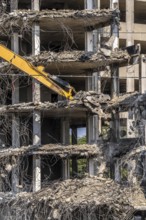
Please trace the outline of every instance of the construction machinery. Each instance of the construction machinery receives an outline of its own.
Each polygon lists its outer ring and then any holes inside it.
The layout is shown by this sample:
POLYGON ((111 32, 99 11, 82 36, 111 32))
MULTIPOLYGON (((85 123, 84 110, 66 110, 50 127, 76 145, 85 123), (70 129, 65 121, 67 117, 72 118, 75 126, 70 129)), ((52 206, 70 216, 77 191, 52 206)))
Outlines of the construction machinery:
POLYGON ((0 57, 20 70, 24 72, 28 75, 44 85, 58 94, 65 97, 70 100, 72 100, 73 96, 73 94, 75 91, 73 87, 67 82, 54 75, 52 75, 44 71, 44 67, 42 66, 38 66, 36 67, 29 62, 24 58, 10 50, 6 47, 4 45, 0 44, 0 57))

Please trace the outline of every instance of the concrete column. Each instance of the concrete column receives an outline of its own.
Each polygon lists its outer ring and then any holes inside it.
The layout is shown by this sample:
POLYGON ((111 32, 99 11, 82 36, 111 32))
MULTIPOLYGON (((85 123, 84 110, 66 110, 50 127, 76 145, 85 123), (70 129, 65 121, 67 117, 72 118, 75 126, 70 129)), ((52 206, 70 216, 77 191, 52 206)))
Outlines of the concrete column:
MULTIPOLYGON (((93 31, 93 51, 96 52, 97 52, 100 47, 101 43, 101 29, 103 28, 98 27, 98 29, 94 30, 93 31)), ((100 9, 100 0, 93 0, 93 9, 100 9)))
POLYGON ((127 43, 126 41, 127 46, 130 46, 134 44, 134 37, 133 33, 134 29, 134 0, 126 0, 126 25, 127 37, 126 39, 127 43))
POLYGON ((13 148, 21 147, 20 146, 20 131, 19 133, 20 127, 20 123, 19 116, 15 114, 13 114, 12 119, 12 144, 13 148))
MULTIPOLYGON (((41 160, 40 156, 33 155, 33 191, 35 192, 41 189, 41 160)), ((34 110, 33 115, 33 145, 39 146, 40 144, 41 146, 41 112, 36 110, 34 110)), ((34 23, 33 25, 32 32, 32 54, 34 55, 38 55, 40 52, 40 27, 38 23, 34 23)), ((40 102, 41 101, 41 97, 40 84, 35 80, 33 80, 33 102, 36 103, 40 102)), ((31 6, 32 10, 34 10, 39 11, 40 7, 39 6, 40 3, 39 0, 32 0, 31 2, 31 6)))
POLYGON ((95 0, 84 0, 84 7, 85 9, 89 9, 89 10, 93 9, 94 1, 95 0))
POLYGON ((99 9, 100 9, 101 5, 101 0, 96 0, 96 8, 99 9))
POLYGON ((143 181, 145 186, 146 181, 146 155, 144 153, 143 166, 143 172, 142 183, 143 181))
POLYGON ((134 220, 142 220, 142 217, 140 216, 136 216, 135 215, 134 220))
POLYGON ((115 128, 114 132, 117 143, 119 140, 119 131, 120 125, 119 116, 119 112, 116 112, 114 116, 114 121, 115 119, 114 124, 114 128, 115 128))
POLYGON ((112 77, 111 86, 111 97, 114 98, 118 96, 119 96, 119 69, 118 65, 115 64, 112 68, 111 66, 112 77))
MULTIPOLYGON (((141 58, 139 66, 140 67, 139 69, 140 81, 139 79, 140 83, 140 92, 141 94, 145 94, 146 92, 146 60, 145 55, 141 55, 141 58)), ((146 110, 144 109, 142 113, 142 123, 140 131, 141 136, 143 136, 142 139, 143 144, 146 144, 146 118, 145 114, 146 110)))
POLYGON ((88 31, 86 32, 85 33, 85 51, 88 52, 92 52, 93 50, 93 31, 88 31))
POLYGON ((34 55, 38 55, 40 52, 40 27, 38 23, 34 23, 32 29, 32 54, 34 55))
MULTIPOLYGON (((69 145, 70 143, 70 135, 69 128, 70 130, 69 119, 67 118, 63 118, 61 122, 61 128, 62 144, 65 145, 69 145)), ((64 180, 69 179, 70 177, 70 166, 69 159, 63 159, 62 164, 62 175, 64 180)))
POLYGON ((77 127, 72 127, 72 145, 76 145, 77 143, 77 137, 78 139, 77 134, 77 127))
MULTIPOLYGON (((127 33, 126 44, 128 46, 130 46, 134 44, 134 37, 133 33, 134 29, 134 0, 128 1, 130 0, 126 0, 126 29, 127 33)), ((134 92, 134 78, 131 77, 134 77, 134 67, 132 66, 127 66, 127 92, 134 92)))
POLYGON ((128 164, 128 182, 131 184, 136 184, 137 183, 136 174, 136 160, 132 159, 134 160, 129 161, 128 164))
MULTIPOLYGON (((75 157, 73 158, 72 159, 72 176, 75 177, 77 176, 78 170, 77 158, 75 157)), ((72 130, 72 145, 76 145, 77 143, 77 127, 73 127, 72 130)))
POLYGON ((119 0, 110 0, 110 8, 113 9, 119 8, 119 0))
POLYGON ((34 155, 33 158, 33 192, 35 192, 41 189, 41 159, 39 155, 34 155))
POLYGON ((119 16, 118 12, 119 6, 119 0, 111 0, 111 8, 117 11, 114 12, 113 21, 111 27, 112 36, 114 37, 113 48, 112 47, 113 51, 119 48, 119 26, 118 22, 119 16))
POLYGON ((18 0, 11 0, 10 3, 10 11, 13 12, 13 11, 18 9, 18 0))
MULTIPOLYGON (((129 1, 127 0, 126 1, 126 28, 127 34, 126 45, 129 46, 133 45, 134 43, 134 37, 133 33, 134 29, 134 0, 129 1)), ((127 74, 126 92, 134 92, 135 90, 134 75, 135 77, 135 70, 133 65, 129 65, 126 70, 127 74)), ((132 120, 127 118, 127 132, 128 130, 129 132, 132 121, 132 120)), ((127 136, 128 137, 130 137, 128 131, 127 136)))
MULTIPOLYGON (((93 51, 93 31, 87 31, 85 34, 85 51, 90 52, 88 51, 93 51)), ((94 5, 93 7, 93 0, 84 0, 84 8, 86 9, 90 9, 88 10, 93 9, 94 5)))
POLYGON ((121 177, 120 168, 119 160, 117 159, 115 163, 115 173, 114 177, 115 175, 115 180, 116 182, 120 182, 121 181, 121 177))
MULTIPOLYGON (((18 76, 13 76, 12 79, 12 104, 18 104, 19 102, 19 80, 18 76)), ((11 38, 11 48, 15 53, 19 54, 19 40, 18 33, 16 32, 14 32, 12 37, 11 38)))
POLYGON ((85 87, 86 91, 91 91, 92 89, 92 75, 91 74, 87 74, 87 77, 85 83, 85 87))
POLYGON ((19 52, 19 39, 18 34, 16 31, 12 33, 14 34, 11 36, 11 48, 14 52, 18 54, 19 52))
MULTIPOLYGON (((40 0, 31 0, 31 6, 32 10, 39 11, 40 9, 40 0)), ((12 1, 13 1, 14 0, 12 0, 12 1)))
MULTIPOLYGON (((20 120, 18 115, 14 114, 12 116, 12 146, 13 148, 17 148, 20 147, 20 120)), ((13 167, 12 174, 12 191, 15 193, 19 192, 19 187, 18 189, 19 181, 19 160, 17 157, 17 164, 18 166, 14 168, 13 167)), ((15 104, 15 102, 12 103, 15 104)))
MULTIPOLYGON (((88 143, 90 144, 96 144, 99 136, 99 119, 98 115, 88 115, 87 118, 87 135, 88 143)), ((100 44, 100 33, 97 32, 97 30, 93 30, 95 31, 86 32, 85 35, 85 49, 87 52, 92 51, 96 52, 100 44)), ((100 81, 98 77, 99 76, 98 73, 94 73, 93 75, 92 73, 92 78, 87 78, 87 82, 86 83, 87 87, 87 91, 92 90, 96 91, 100 91, 101 87, 100 85, 100 81)), ((85 9, 90 9, 97 8, 97 6, 100 7, 100 1, 89 0, 85 0, 85 9)), ((94 168, 95 164, 93 158, 89 159, 89 174, 93 175, 95 174, 95 170, 94 168)))
POLYGON ((139 66, 140 65, 139 75, 140 73, 140 93, 145 94, 146 92, 146 59, 145 55, 141 55, 141 58, 139 66))
POLYGON ((69 145, 70 143, 70 139, 69 141, 70 136, 69 131, 70 127, 69 120, 68 118, 62 118, 61 125, 61 131, 62 135, 61 133, 62 138, 61 138, 62 140, 62 144, 65 145, 69 145))
POLYGON ((126 69, 127 73, 127 77, 126 90, 127 93, 132 92, 136 91, 135 90, 135 86, 134 79, 135 73, 134 66, 130 65, 132 66, 128 65, 130 66, 127 66, 127 71, 126 69))
MULTIPOLYGON (((111 88, 112 98, 114 98, 119 95, 119 69, 118 65, 115 64, 112 68, 112 86, 111 88)), ((115 16, 114 14, 112 25, 111 28, 112 36, 114 37, 113 48, 112 46, 113 51, 117 49, 118 47, 119 49, 119 26, 116 18, 118 18, 118 13, 115 12, 115 16)), ((117 9, 118 11, 119 7, 119 0, 111 0, 110 3, 110 7, 113 9, 117 9)))
POLYGON ((99 95, 101 92, 101 79, 100 72, 94 72, 92 77, 92 81, 91 84, 92 82, 92 87, 91 87, 93 91, 96 91, 99 95))
POLYGON ((87 136, 88 144, 97 144, 97 143, 99 136, 99 116, 97 115, 88 115, 87 122, 88 122, 87 127, 87 136))
MULTIPOLYGON (((35 192, 41 189, 41 157, 38 155, 34 155, 33 158, 33 192, 35 192)), ((41 113, 39 111, 35 110, 33 113, 33 145, 39 146, 40 144, 41 146, 41 113)))
POLYGON ((95 162, 93 158, 89 158, 88 162, 89 170, 89 174, 91 175, 95 175, 95 162))
MULTIPOLYGON (((13 114, 12 117, 12 146, 15 147, 19 147, 20 145, 19 127, 19 116, 18 116, 15 114, 13 114)), ((18 76, 13 76, 12 79, 12 104, 18 104, 19 102, 19 80, 18 76)), ((19 53, 19 42, 18 33, 14 33, 12 38, 11 39, 11 48, 14 52, 19 53)))
POLYGON ((63 159, 62 163, 63 161, 63 171, 62 169, 63 173, 63 180, 69 179, 70 177, 70 168, 69 159, 63 159))
MULTIPOLYGON (((13 114, 12 117, 12 146, 13 148, 17 148, 20 147, 20 123, 19 116, 15 114, 13 114)), ((12 104, 18 104, 19 102, 19 80, 18 76, 13 76, 12 79, 12 104)), ((12 190, 14 193, 18 193, 19 191, 19 187, 18 189, 19 183, 19 160, 17 157, 17 165, 12 171, 12 190)), ((18 33, 16 32, 14 32, 11 38, 11 48, 14 52, 18 54, 19 52, 19 40, 18 33)), ((18 9, 18 0, 11 0, 10 4, 10 8, 11 12, 18 9)))

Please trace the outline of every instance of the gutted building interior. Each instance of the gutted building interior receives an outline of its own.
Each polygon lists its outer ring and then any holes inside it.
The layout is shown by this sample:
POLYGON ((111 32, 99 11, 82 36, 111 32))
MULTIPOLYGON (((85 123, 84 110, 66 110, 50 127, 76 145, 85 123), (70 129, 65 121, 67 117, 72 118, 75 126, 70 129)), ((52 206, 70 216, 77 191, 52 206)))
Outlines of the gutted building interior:
POLYGON ((0 25, 1 29, 0 36, 0 220, 109 220, 146 220, 146 93, 146 59, 145 28, 146 22, 145 18, 146 0, 29 0, 0 0, 0 25))

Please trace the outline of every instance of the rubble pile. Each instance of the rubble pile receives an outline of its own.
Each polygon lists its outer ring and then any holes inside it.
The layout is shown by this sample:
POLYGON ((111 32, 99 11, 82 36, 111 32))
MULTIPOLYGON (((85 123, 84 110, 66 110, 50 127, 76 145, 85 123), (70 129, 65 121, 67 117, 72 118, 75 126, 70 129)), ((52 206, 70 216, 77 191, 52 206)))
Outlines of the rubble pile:
POLYGON ((134 212, 134 206, 138 204, 145 204, 143 201, 145 200, 140 188, 136 187, 124 187, 117 184, 111 179, 107 179, 95 177, 86 177, 82 179, 73 179, 62 181, 57 181, 52 183, 46 188, 39 191, 35 193, 22 193, 18 194, 14 197, 11 195, 5 196, 1 195, 0 206, 4 214, 6 214, 8 220, 11 218, 11 220, 17 219, 18 220, 22 220, 24 215, 26 220, 27 219, 41 220, 45 219, 56 220, 67 220, 76 219, 80 220, 88 216, 88 218, 96 220, 100 219, 117 220, 126 218, 130 212, 134 212))

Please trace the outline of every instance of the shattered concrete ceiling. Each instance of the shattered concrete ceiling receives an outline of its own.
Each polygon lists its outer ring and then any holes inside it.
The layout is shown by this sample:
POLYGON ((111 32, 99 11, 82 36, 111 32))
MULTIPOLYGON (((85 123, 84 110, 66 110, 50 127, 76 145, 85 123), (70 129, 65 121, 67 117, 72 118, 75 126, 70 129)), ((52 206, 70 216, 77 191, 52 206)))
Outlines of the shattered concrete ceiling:
MULTIPOLYGON (((39 110, 45 112, 45 111, 49 112, 49 111, 54 113, 54 111, 59 110, 62 112, 63 110, 63 114, 66 115, 66 111, 64 110, 76 110, 79 114, 80 110, 82 113, 82 115, 84 111, 88 111, 94 114, 97 114, 101 116, 105 116, 102 110, 103 107, 107 106, 110 99, 109 95, 99 94, 93 91, 83 92, 85 91, 80 91, 74 96, 73 100, 69 101, 69 100, 60 101, 53 103, 47 102, 41 103, 43 102, 35 103, 32 102, 28 103, 23 103, 11 105, 1 106, 0 109, 0 114, 6 113, 21 112, 33 112, 33 110, 39 110)), ((54 116, 57 117, 57 115, 54 116)))
POLYGON ((131 108, 137 108, 139 106, 140 108, 140 105, 144 105, 145 104, 144 101, 146 100, 146 96, 145 94, 141 94, 137 92, 133 92, 131 93, 127 93, 123 95, 118 96, 113 99, 111 99, 107 108, 107 111, 109 111, 113 109, 117 109, 120 108, 120 111, 125 111, 131 108))
POLYGON ((92 157, 96 156, 100 157, 102 153, 101 154, 100 148, 96 145, 90 145, 86 144, 82 145, 72 145, 66 146, 59 144, 46 144, 48 145, 36 146, 26 146, 19 148, 11 148, 0 150, 0 157, 1 159, 7 157, 17 156, 34 155, 34 154, 39 155, 53 155, 54 157, 57 156, 61 158, 68 158, 73 156, 82 157, 92 157))
MULTIPOLYGON (((72 75, 89 73, 97 70, 102 67, 103 69, 107 66, 116 63, 118 63, 122 65, 127 64, 130 58, 127 52, 125 51, 120 50, 115 52, 111 52, 111 50, 103 48, 102 48, 96 53, 92 52, 76 51, 69 51, 57 52, 59 53, 48 51, 50 52, 42 52, 40 55, 27 57, 25 58, 35 66, 42 65, 44 66, 46 71, 50 73, 55 75, 57 74, 61 75, 62 74, 74 74, 72 75)), ((0 66, 0 71, 2 72, 6 72, 10 69, 10 65, 5 63, 1 63, 0 66)))
POLYGON ((21 31, 27 29, 28 31, 31 25, 35 22, 39 22, 40 28, 44 31, 64 31, 64 27, 69 28, 73 30, 80 30, 84 31, 84 28, 91 27, 95 29, 98 25, 108 23, 112 17, 112 10, 107 10, 102 9, 104 10, 83 10, 79 11, 69 10, 54 10, 34 11, 28 10, 17 11, 7 14, 3 14, 0 19, 0 26, 3 30, 0 34, 3 35, 7 35, 11 32, 13 32, 12 28, 17 28, 21 30, 21 31))

